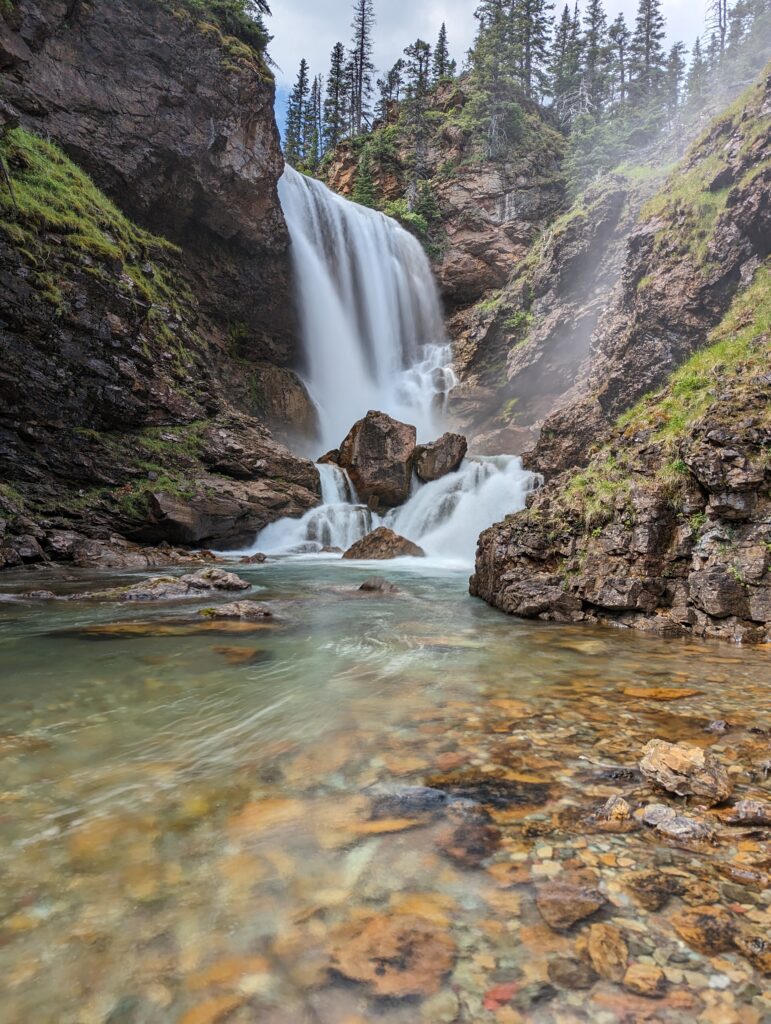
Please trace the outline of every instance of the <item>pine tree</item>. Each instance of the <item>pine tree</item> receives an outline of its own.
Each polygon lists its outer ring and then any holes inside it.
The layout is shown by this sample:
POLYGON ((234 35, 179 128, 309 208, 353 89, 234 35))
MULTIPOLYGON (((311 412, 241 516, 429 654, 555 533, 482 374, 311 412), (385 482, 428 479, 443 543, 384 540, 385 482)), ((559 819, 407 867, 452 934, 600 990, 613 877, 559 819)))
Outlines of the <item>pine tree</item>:
POLYGON ((405 49, 405 75, 406 97, 404 105, 405 119, 411 145, 410 163, 411 167, 411 192, 413 203, 417 195, 417 180, 426 176, 426 149, 429 127, 426 115, 427 107, 427 100, 431 85, 431 45, 421 39, 417 40, 405 49))
POLYGON ((289 164, 296 167, 300 165, 304 157, 306 109, 310 89, 309 82, 308 62, 302 58, 297 78, 290 95, 288 105, 285 138, 285 158, 289 164))
POLYGON ((716 36, 718 46, 720 55, 722 57, 726 49, 729 23, 729 5, 728 0, 708 0, 707 15, 707 26, 716 36))
POLYGON ((675 116, 680 106, 682 90, 686 72, 686 62, 685 58, 686 48, 682 42, 677 42, 672 46, 667 57, 664 81, 664 89, 666 102, 671 118, 675 116))
POLYGON ((372 77, 374 70, 372 59, 372 31, 375 21, 373 0, 355 0, 352 26, 353 34, 351 52, 351 59, 353 74, 352 117, 353 134, 358 135, 370 124, 370 101, 372 93, 372 77))
POLYGON ((361 205, 373 208, 377 207, 377 195, 373 175, 370 149, 367 144, 362 151, 359 161, 356 178, 351 194, 353 201, 361 205))
POLYGON ((567 4, 556 28, 549 69, 551 78, 555 109, 563 125, 568 128, 581 110, 581 77, 582 43, 580 28, 580 19, 577 4, 573 13, 567 4))
POLYGON ((376 116, 378 120, 387 121, 391 104, 398 102, 401 98, 402 90, 404 86, 404 78, 403 73, 406 67, 404 60, 399 59, 382 79, 378 79, 377 84, 379 92, 379 97, 376 109, 376 116))
POLYGON ((322 155, 322 139, 323 135, 322 112, 323 77, 316 75, 311 86, 309 101, 306 108, 304 130, 303 165, 310 172, 316 171, 322 155))
POLYGON ((488 158, 497 158, 505 152, 508 143, 518 137, 522 129, 523 113, 516 99, 519 70, 511 34, 511 9, 507 0, 482 0, 474 14, 481 24, 469 57, 470 67, 473 73, 474 89, 468 111, 486 134, 486 151, 488 158))
POLYGON ((636 100, 645 101, 656 95, 661 87, 664 75, 665 63, 665 56, 662 43, 665 36, 665 25, 661 7, 661 0, 639 0, 635 29, 630 44, 630 89, 636 100))
POLYGON ((706 93, 708 76, 706 62, 703 53, 700 40, 697 36, 692 53, 691 62, 686 81, 686 90, 688 106, 693 109, 697 109, 703 104, 706 93))
POLYGON ((552 31, 553 21, 551 14, 554 8, 550 0, 512 0, 509 15, 509 28, 512 51, 519 68, 519 77, 523 90, 529 98, 539 99, 549 92, 549 77, 547 71, 549 60, 549 44, 552 31))
POLYGON ((450 58, 446 24, 442 23, 437 42, 433 54, 432 72, 434 83, 438 82, 447 77, 451 77, 456 73, 457 67, 456 62, 450 58))
POLYGON ((584 20, 585 30, 583 45, 584 66, 583 71, 591 113, 598 115, 602 112, 608 91, 609 54, 607 20, 602 0, 589 0, 584 20))
POLYGON ((332 149, 337 146, 344 136, 346 128, 347 84, 345 65, 345 49, 342 43, 338 42, 332 50, 330 62, 330 69, 326 85, 326 92, 323 109, 323 145, 325 150, 332 149))
POLYGON ((629 67, 629 49, 631 38, 631 34, 628 28, 623 14, 619 14, 608 30, 609 45, 611 49, 612 94, 614 101, 623 103, 627 96, 629 67))

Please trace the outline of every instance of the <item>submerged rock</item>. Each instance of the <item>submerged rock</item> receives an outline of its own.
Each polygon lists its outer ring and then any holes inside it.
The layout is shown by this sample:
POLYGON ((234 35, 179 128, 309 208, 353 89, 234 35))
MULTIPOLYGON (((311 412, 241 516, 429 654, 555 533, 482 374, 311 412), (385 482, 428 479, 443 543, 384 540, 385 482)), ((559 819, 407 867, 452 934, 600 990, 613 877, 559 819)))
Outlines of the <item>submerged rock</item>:
POLYGON ((425 551, 417 545, 386 527, 379 527, 349 548, 343 555, 343 559, 372 560, 386 560, 399 557, 425 557, 425 551))
POLYGON ((414 463, 415 471, 419 479, 424 482, 431 482, 459 469, 468 450, 468 444, 466 439, 463 435, 447 432, 436 441, 426 445, 418 446, 416 450, 414 463))
POLYGON ((397 594, 401 592, 399 588, 382 577, 373 576, 367 579, 359 586, 358 591, 366 593, 392 594, 397 594))
POLYGON ((439 991, 444 978, 454 966, 457 951, 455 942, 445 930, 432 921, 415 915, 378 915, 362 921, 355 921, 338 929, 331 950, 330 967, 350 980, 365 984, 376 995, 386 997, 432 996, 439 991))
POLYGON ((402 423, 381 412, 371 411, 355 424, 341 445, 338 464, 347 471, 362 502, 378 507, 393 508, 406 502, 409 496, 416 442, 416 430, 414 426, 402 423))
POLYGON ((668 791, 681 796, 693 795, 701 798, 711 805, 717 804, 727 799, 731 794, 733 787, 726 771, 714 756, 697 747, 690 747, 653 739, 646 745, 640 765, 640 769, 645 777, 668 791))
POLYGON ((273 612, 266 606, 253 601, 239 601, 203 609, 198 613, 202 617, 210 621, 223 620, 238 620, 250 622, 258 622, 273 619, 273 612))
POLYGON ((579 921, 591 916, 606 904, 606 898, 598 889, 581 879, 572 879, 570 876, 540 885, 537 889, 536 904, 541 915, 548 925, 555 931, 566 931, 579 921))
POLYGON ((236 575, 214 567, 210 567, 197 572, 179 577, 155 577, 131 586, 74 595, 69 600, 109 600, 127 602, 145 602, 199 597, 203 594, 219 591, 236 591, 250 589, 250 584, 236 575))
POLYGON ((596 972, 605 979, 618 982, 623 978, 626 971, 628 956, 628 948, 627 943, 621 931, 613 925, 601 922, 592 925, 589 931, 588 948, 589 957, 596 972))

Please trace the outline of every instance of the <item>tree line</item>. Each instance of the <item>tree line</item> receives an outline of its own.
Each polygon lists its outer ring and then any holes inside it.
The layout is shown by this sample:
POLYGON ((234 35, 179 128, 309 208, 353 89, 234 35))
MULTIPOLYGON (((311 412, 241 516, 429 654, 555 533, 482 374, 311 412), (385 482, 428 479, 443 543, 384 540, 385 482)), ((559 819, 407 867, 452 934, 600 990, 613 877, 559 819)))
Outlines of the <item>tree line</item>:
MULTIPOLYGON (((688 53, 682 41, 665 48, 666 29, 661 0, 639 0, 634 24, 628 24, 623 14, 610 21, 601 0, 586 0, 583 10, 575 0, 556 12, 552 0, 480 0, 475 13, 479 28, 462 70, 473 126, 488 159, 502 157, 523 135, 526 108, 535 104, 568 138, 568 171, 577 188, 598 171, 609 168, 654 139, 660 131, 700 108, 725 77, 750 76, 762 67, 771 49, 771 0, 708 0, 705 30, 688 53)), ((373 59, 374 0, 354 0, 350 46, 338 42, 332 50, 328 75, 312 77, 304 58, 289 99, 285 137, 287 162, 313 173, 325 155, 344 140, 365 136, 397 108, 406 122, 418 165, 425 142, 420 122, 431 95, 438 85, 459 75, 457 65, 450 55, 447 28, 443 23, 434 46, 418 38, 389 70, 376 80, 373 59)))

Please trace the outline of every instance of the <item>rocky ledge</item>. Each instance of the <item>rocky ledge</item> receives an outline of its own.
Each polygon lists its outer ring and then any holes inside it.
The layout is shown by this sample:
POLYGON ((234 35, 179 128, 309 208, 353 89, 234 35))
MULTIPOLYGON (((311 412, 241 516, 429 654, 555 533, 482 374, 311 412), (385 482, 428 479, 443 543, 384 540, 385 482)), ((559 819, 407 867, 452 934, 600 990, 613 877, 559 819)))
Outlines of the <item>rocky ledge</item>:
POLYGON ((669 635, 692 635, 746 642, 767 642, 771 623, 771 504, 769 500, 771 427, 768 406, 769 373, 770 271, 766 263, 711 338, 712 344, 673 374, 666 389, 636 406, 607 434, 584 472, 564 472, 531 497, 528 509, 487 530, 480 538, 471 592, 504 611, 524 617, 565 622, 604 622, 669 635))

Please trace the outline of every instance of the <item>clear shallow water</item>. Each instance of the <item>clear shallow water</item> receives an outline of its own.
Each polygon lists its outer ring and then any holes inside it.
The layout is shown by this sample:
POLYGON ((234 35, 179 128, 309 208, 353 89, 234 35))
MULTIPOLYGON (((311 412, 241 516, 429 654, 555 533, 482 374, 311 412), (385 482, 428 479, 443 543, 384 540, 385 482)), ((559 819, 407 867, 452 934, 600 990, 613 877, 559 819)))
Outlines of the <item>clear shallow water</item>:
MULTIPOLYGON (((767 875, 771 852, 763 835, 738 833, 705 850, 682 850, 646 832, 605 835, 588 827, 589 814, 616 792, 634 804, 655 798, 639 779, 607 770, 634 765, 650 737, 709 745, 734 772, 739 796, 769 794, 761 767, 769 752, 768 653, 653 639, 634 634, 549 627, 511 620, 468 598, 465 574, 419 566, 379 569, 402 589, 400 597, 360 596, 355 588, 373 569, 327 561, 301 561, 237 568, 285 621, 284 628, 202 633, 190 602, 151 608, 0 602, 0 758, 0 965, 5 987, 0 1019, 38 1024, 264 1022, 271 1024, 446 1021, 763 1021, 771 1012, 768 980, 736 949, 709 955, 686 946, 672 924, 676 915, 701 902, 726 908, 744 928, 769 931, 768 889, 736 874, 767 875), (624 934, 631 962, 663 966, 668 973, 665 997, 645 1000, 606 978, 594 978, 588 990, 571 987, 554 963, 585 963, 591 921, 608 922, 624 934), (386 934, 395 920, 414 930, 417 918, 425 942, 449 956, 449 968, 436 974, 405 956, 400 984, 420 991, 379 999, 376 980, 351 981, 369 967, 355 936, 358 927, 386 934), (560 935, 544 924, 535 903, 536 885, 578 868, 590 872, 610 902, 597 916, 560 935), (472 790, 486 776, 506 784, 505 798, 489 797, 490 822, 416 807, 403 787, 449 784, 459 771, 472 790), (681 888, 662 908, 650 912, 635 899, 634 871, 671 874, 681 888), (692 688, 699 694, 665 703, 624 694, 640 686, 692 688), (87 633, 115 622, 146 625, 154 636, 87 633), (731 724, 722 736, 704 730, 716 718, 731 724)), ((4 574, 3 589, 92 589, 115 576, 4 574)))

